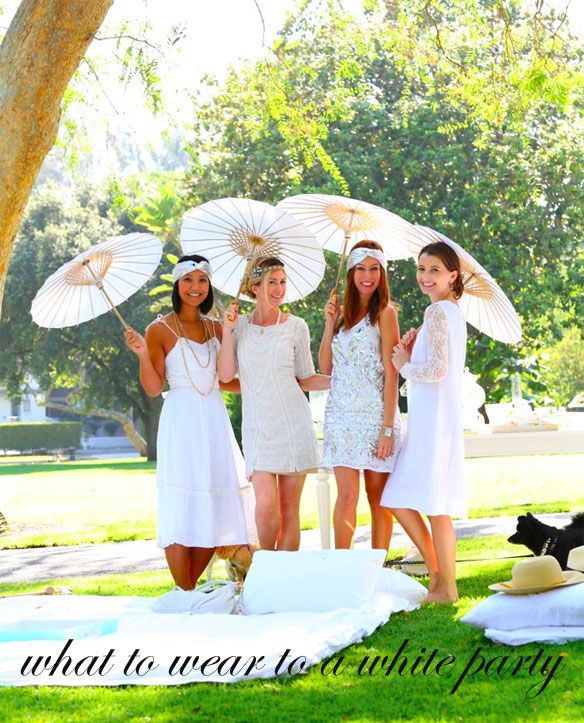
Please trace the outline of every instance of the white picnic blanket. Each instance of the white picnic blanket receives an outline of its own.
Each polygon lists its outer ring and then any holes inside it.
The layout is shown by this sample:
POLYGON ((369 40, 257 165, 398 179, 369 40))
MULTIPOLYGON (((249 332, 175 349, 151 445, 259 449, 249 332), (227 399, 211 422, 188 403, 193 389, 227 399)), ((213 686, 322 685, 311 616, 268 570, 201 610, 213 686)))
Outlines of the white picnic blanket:
POLYGON ((35 640, 0 643, 0 686, 54 685, 58 686, 173 685, 197 682, 231 682, 256 678, 267 678, 294 674, 332 656, 342 649, 361 640, 387 621, 392 613, 416 609, 426 590, 414 580, 394 571, 384 570, 382 578, 369 603, 357 609, 346 608, 322 613, 280 613, 265 615, 158 613, 152 611, 153 598, 142 597, 96 596, 15 597, 0 599, 0 625, 29 621, 66 621, 118 619, 117 632, 75 640, 68 644, 65 640, 35 640), (389 592, 390 588, 399 589, 399 595, 389 592))

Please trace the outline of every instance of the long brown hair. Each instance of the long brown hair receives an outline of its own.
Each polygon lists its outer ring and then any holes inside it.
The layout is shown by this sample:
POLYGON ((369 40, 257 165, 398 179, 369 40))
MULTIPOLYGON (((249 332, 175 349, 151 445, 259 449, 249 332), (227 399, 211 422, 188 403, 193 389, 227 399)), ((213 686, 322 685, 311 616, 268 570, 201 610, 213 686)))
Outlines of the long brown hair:
MULTIPOLYGON (((350 329, 357 323, 360 311, 359 294, 354 283, 355 266, 347 272, 343 305, 343 314, 336 323, 335 334, 341 328, 350 329)), ((369 300, 368 313, 371 326, 376 324, 382 311, 390 304, 390 292, 385 268, 380 263, 381 273, 379 285, 369 300)), ((374 249, 379 251, 383 250, 379 243, 369 240, 361 240, 352 247, 351 251, 358 248, 374 249)))
POLYGON ((455 299, 460 299, 464 291, 464 282, 462 277, 460 260, 455 250, 445 242, 439 241, 427 245, 420 250, 418 258, 423 254, 437 257, 441 260, 448 271, 458 271, 456 279, 452 282, 451 287, 455 299))

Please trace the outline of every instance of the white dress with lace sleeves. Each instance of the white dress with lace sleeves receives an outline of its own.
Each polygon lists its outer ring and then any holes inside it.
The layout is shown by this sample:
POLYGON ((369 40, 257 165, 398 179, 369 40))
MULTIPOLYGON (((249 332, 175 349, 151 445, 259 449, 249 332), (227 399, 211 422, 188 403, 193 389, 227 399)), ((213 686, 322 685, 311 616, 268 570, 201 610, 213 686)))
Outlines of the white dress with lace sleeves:
POLYGON ((439 382, 446 376, 448 369, 448 323, 446 314, 439 304, 433 304, 425 310, 424 321, 427 345, 426 362, 417 364, 410 362, 406 363, 400 371, 401 376, 410 381, 428 383, 439 382))
POLYGON ((466 347, 466 323, 458 305, 449 301, 440 301, 428 307, 412 353, 411 361, 403 366, 400 373, 408 380, 408 411, 407 432, 393 473, 389 479, 382 496, 381 504, 386 507, 414 509, 429 515, 447 515, 462 517, 466 516, 466 494, 464 480, 464 443, 462 427, 462 384, 466 347))

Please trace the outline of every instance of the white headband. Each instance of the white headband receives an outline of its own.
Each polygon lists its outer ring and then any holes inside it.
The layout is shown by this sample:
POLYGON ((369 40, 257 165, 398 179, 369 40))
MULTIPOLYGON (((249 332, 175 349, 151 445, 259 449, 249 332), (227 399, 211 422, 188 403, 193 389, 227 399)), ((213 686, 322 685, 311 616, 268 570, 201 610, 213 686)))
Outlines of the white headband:
POLYGON ((206 261, 196 262, 192 260, 186 260, 176 264, 173 269, 173 281, 175 282, 190 272, 198 270, 206 274, 211 280, 212 276, 212 270, 210 264, 206 261))
POLYGON ((347 266, 347 270, 349 270, 369 256, 370 257, 376 259, 380 264, 383 269, 385 269, 387 262, 385 255, 382 251, 375 249, 371 249, 360 247, 359 248, 352 250, 348 258, 347 266))

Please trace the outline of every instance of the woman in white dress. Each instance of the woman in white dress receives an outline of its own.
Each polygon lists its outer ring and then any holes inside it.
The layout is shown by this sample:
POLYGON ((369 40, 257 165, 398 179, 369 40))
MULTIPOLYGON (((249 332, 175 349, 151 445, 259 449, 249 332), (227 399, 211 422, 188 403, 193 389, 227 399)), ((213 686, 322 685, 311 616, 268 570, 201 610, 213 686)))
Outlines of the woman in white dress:
POLYGON ((144 338, 133 329, 126 330, 126 344, 139 358, 141 383, 146 393, 153 398, 161 393, 166 379, 170 388, 161 411, 157 442, 157 477, 158 501, 157 545, 164 548, 169 568, 176 584, 187 591, 193 589, 218 546, 247 544, 249 540, 240 488, 246 485, 243 462, 218 385, 217 356, 222 334, 222 324, 203 315, 213 306, 210 265, 203 256, 182 256, 173 270, 172 312, 150 324, 144 338))
POLYGON ((397 373, 391 363, 391 351, 400 339, 396 309, 391 305, 386 270, 386 259, 379 244, 365 239, 354 246, 348 258, 344 303, 341 311, 334 293, 325 307, 325 328, 320 348, 319 365, 323 372, 332 375, 324 422, 324 451, 321 466, 334 471, 338 491, 333 517, 336 548, 350 548, 356 524, 360 469, 364 471, 365 487, 371 512, 371 547, 387 550, 391 539, 393 521, 392 512, 380 505, 381 495, 389 474, 393 469, 400 444, 400 425, 397 407, 397 373))
POLYGON ((395 348, 392 360, 395 367, 409 382, 407 432, 395 470, 387 484, 382 497, 382 504, 390 508, 420 551, 429 570, 430 580, 426 602, 452 602, 458 599, 455 568, 456 539, 451 516, 466 516, 466 499, 464 479, 464 449, 462 419, 462 385, 466 348, 466 323, 457 302, 463 292, 459 257, 449 245, 440 241, 424 247, 418 257, 417 280, 422 292, 428 295, 432 303, 425 311, 423 323, 419 331, 411 329, 395 348), (431 529, 430 533, 420 513, 428 515, 431 529))
POLYGON ((317 446, 309 404, 303 391, 329 388, 329 378, 316 374, 310 352, 309 330, 303 319, 281 311, 280 306, 285 300, 287 279, 283 263, 275 256, 257 259, 244 282, 243 292, 256 301, 253 313, 239 316, 237 302, 232 302, 225 315, 224 334, 218 361, 219 378, 227 383, 238 374, 241 383, 242 403, 242 440, 247 475, 252 479, 256 501, 256 522, 260 547, 269 550, 298 550, 300 543, 300 498, 307 472, 318 467, 317 446))

